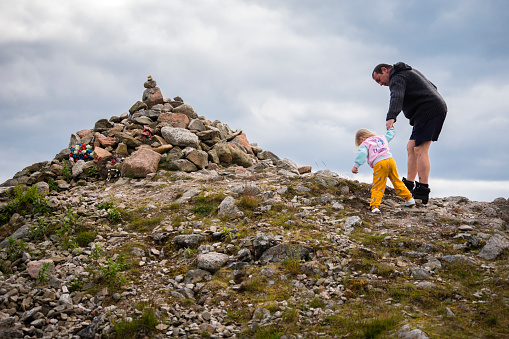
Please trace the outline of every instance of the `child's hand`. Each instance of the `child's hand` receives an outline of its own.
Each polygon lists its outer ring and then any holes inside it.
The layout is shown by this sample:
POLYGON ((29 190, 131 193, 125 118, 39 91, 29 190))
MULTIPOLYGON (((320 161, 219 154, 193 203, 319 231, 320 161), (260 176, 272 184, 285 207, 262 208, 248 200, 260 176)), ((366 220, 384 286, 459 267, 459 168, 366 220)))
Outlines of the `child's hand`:
POLYGON ((353 172, 351 173, 357 174, 358 172, 358 168, 354 166, 353 166, 351 171, 353 172))

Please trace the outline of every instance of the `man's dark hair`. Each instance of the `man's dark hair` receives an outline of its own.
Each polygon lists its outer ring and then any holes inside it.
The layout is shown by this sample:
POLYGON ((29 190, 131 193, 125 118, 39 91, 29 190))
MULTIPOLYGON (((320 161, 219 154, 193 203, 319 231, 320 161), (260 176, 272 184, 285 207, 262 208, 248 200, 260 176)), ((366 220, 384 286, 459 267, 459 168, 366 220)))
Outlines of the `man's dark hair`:
POLYGON ((373 73, 382 74, 382 68, 392 69, 392 65, 382 63, 378 65, 374 68, 373 73))

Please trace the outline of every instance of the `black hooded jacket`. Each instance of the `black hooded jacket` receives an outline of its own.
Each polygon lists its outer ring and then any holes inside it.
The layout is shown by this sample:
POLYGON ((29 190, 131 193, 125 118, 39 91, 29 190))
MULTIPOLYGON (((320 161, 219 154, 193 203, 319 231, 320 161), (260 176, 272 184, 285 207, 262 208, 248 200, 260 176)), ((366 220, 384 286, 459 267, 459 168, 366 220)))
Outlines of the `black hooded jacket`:
POLYGON ((444 100, 438 92, 436 86, 425 77, 421 72, 402 62, 394 64, 389 74, 390 104, 386 120, 392 119, 396 119, 402 110, 405 116, 410 120, 410 125, 414 126, 418 124, 429 120, 437 116, 447 112, 447 106, 444 100))

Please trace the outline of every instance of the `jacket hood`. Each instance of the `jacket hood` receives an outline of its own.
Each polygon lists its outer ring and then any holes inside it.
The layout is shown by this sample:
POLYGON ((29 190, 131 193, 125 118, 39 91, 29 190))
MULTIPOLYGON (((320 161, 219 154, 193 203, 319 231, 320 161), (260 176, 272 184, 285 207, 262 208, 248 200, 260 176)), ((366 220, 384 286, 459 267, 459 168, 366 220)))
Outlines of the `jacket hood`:
POLYGON ((411 70, 412 68, 412 67, 403 62, 399 62, 395 64, 394 63, 392 70, 391 68, 390 76, 392 76, 397 73, 401 71, 407 70, 411 70))

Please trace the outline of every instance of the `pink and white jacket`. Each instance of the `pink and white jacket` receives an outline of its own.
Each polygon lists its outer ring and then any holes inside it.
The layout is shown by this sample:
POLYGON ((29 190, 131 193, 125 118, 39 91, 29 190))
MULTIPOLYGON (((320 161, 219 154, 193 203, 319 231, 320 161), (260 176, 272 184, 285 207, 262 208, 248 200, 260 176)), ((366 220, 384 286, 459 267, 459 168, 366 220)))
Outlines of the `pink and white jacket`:
POLYGON ((364 164, 367 159, 369 166, 373 168, 377 162, 386 159, 393 157, 390 152, 388 143, 392 140, 395 134, 394 128, 390 128, 384 135, 375 136, 367 138, 358 148, 356 157, 354 161, 354 166, 357 168, 364 164))

